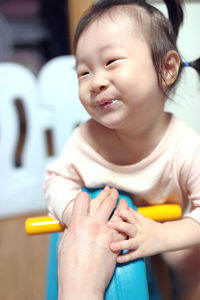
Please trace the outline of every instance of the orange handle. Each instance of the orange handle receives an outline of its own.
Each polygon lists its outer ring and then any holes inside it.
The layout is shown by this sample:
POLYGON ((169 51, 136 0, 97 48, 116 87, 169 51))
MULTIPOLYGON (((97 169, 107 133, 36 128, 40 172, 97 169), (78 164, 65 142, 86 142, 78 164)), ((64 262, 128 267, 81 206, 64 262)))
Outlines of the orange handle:
MULTIPOLYGON (((140 207, 138 208, 138 212, 142 214, 144 216, 152 219, 156 221, 162 222, 167 221, 180 219, 182 214, 181 208, 180 205, 174 204, 163 204, 161 205, 157 205, 144 207, 140 207)), ((29 235, 34 235, 47 233, 60 232, 64 230, 64 226, 57 220, 52 217, 48 216, 43 216, 45 217, 40 217, 30 218, 26 220, 25 227, 26 233, 29 235)))

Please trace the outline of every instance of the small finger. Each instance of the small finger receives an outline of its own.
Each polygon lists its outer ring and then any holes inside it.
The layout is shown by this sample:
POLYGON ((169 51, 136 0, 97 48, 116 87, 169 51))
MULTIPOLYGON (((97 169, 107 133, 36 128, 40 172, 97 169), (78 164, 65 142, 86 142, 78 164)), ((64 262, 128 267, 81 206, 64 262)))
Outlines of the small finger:
POLYGON ((138 251, 136 250, 132 250, 130 251, 125 254, 119 255, 117 258, 117 262, 120 263, 126 263, 134 260, 140 258, 139 254, 138 256, 138 251))
POLYGON ((137 249, 138 245, 137 246, 137 241, 134 239, 127 239, 129 240, 125 240, 116 242, 112 242, 110 245, 110 249, 115 252, 115 251, 130 250, 137 249))
POLYGON ((109 227, 118 231, 119 232, 126 234, 127 236, 132 238, 133 237, 136 235, 137 231, 135 226, 129 223, 127 223, 122 221, 116 222, 110 221, 107 223, 108 227, 109 227))
POLYGON ((127 235, 121 232, 117 232, 116 230, 116 233, 113 237, 113 242, 115 242, 125 240, 127 239, 127 235))
POLYGON ((128 209, 128 204, 126 200, 124 199, 120 199, 118 207, 116 208, 112 217, 111 216, 111 221, 120 221, 121 219, 118 215, 118 213, 117 213, 119 209, 128 209))
POLYGON ((118 212, 118 216, 122 218, 125 221, 129 223, 134 224, 138 222, 137 212, 133 210, 134 211, 132 211, 128 209, 120 209, 118 212))

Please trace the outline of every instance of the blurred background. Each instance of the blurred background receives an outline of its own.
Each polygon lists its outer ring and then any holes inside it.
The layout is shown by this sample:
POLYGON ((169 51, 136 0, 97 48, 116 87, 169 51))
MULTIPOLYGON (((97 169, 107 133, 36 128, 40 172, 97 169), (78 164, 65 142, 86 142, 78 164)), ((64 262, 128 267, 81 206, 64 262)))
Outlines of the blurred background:
MULTIPOLYGON (((16 92, 17 99, 13 100, 16 108, 14 113, 18 115, 20 122, 11 119, 13 113, 11 108, 8 112, 2 102, 6 100, 1 86, 5 87, 5 82, 0 82, 0 109, 1 113, 0 124, 0 165, 2 166, 8 151, 1 148, 12 142, 12 136, 4 132, 4 128, 16 127, 16 134, 19 138, 17 150, 8 157, 14 157, 14 164, 8 163, 9 173, 0 174, 0 299, 9 300, 45 300, 45 291, 48 245, 48 235, 27 237, 24 228, 24 223, 27 217, 47 214, 45 202, 42 193, 42 181, 44 166, 37 165, 37 184, 33 185, 35 200, 29 196, 32 192, 31 185, 24 179, 32 176, 22 164, 26 165, 26 150, 22 148, 27 141, 34 140, 29 148, 34 148, 34 144, 39 144, 42 139, 47 138, 48 149, 44 149, 46 157, 53 154, 50 129, 45 131, 45 136, 28 139, 29 135, 34 136, 35 134, 31 127, 37 127, 37 121, 33 122, 27 119, 30 115, 23 94, 16 92), (14 190, 8 200, 9 190, 14 190), (21 200, 24 194, 26 198, 26 203, 21 200), (7 193, 1 192, 7 185, 7 193), (30 186, 29 193, 24 185, 30 186)), ((26 76, 33 76, 30 87, 34 84, 35 77, 39 74, 44 65, 57 57, 72 54, 72 38, 77 23, 82 13, 94 1, 88 0, 0 0, 0 69, 2 64, 16 63, 28 70, 26 76)), ((13 79, 4 71, 6 83, 18 80, 17 76, 13 79)), ((38 160, 42 161, 43 157, 39 152, 38 160)), ((28 160, 33 160, 33 152, 28 160)), ((39 107, 35 115, 40 113, 39 107)), ((33 161, 32 168, 36 168, 33 161)), ((5 65, 6 71, 9 65, 5 65)), ((27 91, 31 94, 31 88, 27 91)), ((16 140, 13 144, 16 148, 16 140)), ((9 84, 8 89, 12 89, 9 84)), ((13 73, 12 68, 9 72, 13 73)), ((26 81, 23 86, 26 87, 26 81)), ((22 69, 22 73, 26 71, 22 69)))
POLYGON ((68 6, 65 0, 61 0, 57 1, 53 0, 1 0, 0 3, 0 39, 1 44, 0 49, 0 61, 10 61, 19 63, 28 67, 35 73, 37 73, 43 64, 50 59, 61 55, 70 54, 70 34, 69 25, 68 6))
MULTIPOLYGON (((45 290, 47 267, 48 241, 49 235, 27 237, 24 228, 25 221, 28 217, 47 214, 46 205, 42 190, 42 184, 45 165, 59 154, 65 142, 73 128, 88 117, 78 102, 78 89, 76 79, 72 46, 73 35, 78 21, 83 12, 95 1, 89 0, 0 0, 0 167, 0 300, 45 300, 45 290)), ((166 110, 171 111, 192 126, 200 134, 200 82, 196 71, 188 67, 184 72, 180 82, 171 100, 166 103, 166 110)), ((194 60, 200 56, 200 41, 199 28, 200 4, 199 0, 185 0, 185 21, 178 39, 178 45, 184 61, 194 60)), ((148 2, 154 5, 167 14, 165 6, 161 0, 149 0, 148 2)))

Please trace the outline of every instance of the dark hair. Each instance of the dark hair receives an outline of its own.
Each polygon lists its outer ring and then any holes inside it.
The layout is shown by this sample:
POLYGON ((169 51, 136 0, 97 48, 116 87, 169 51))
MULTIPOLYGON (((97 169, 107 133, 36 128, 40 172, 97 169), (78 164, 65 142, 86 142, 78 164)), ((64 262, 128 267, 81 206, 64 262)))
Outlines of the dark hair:
MULTIPOLYGON (((183 11, 182 7, 183 1, 181 0, 164 0, 168 10, 169 20, 158 9, 147 3, 142 0, 100 0, 89 8, 80 20, 76 29, 74 40, 74 52, 76 53, 77 44, 81 34, 84 30, 91 22, 95 20, 109 11, 113 10, 113 8, 117 6, 128 5, 132 5, 134 9, 141 12, 140 19, 138 14, 135 14, 138 22, 140 22, 146 40, 150 47, 152 56, 153 63, 157 74, 159 84, 162 89, 162 80, 164 79, 162 73, 163 68, 163 64, 166 54, 171 50, 175 50, 179 55, 181 59, 181 57, 177 48, 176 43, 177 38, 180 26, 183 22, 183 11), (142 8, 139 11, 138 8, 142 8)), ((177 74, 176 83, 180 75, 184 64, 181 62, 178 75, 177 74)), ((175 82, 168 88, 170 89, 174 86, 175 82)), ((188 66, 194 66, 191 62, 188 66)))

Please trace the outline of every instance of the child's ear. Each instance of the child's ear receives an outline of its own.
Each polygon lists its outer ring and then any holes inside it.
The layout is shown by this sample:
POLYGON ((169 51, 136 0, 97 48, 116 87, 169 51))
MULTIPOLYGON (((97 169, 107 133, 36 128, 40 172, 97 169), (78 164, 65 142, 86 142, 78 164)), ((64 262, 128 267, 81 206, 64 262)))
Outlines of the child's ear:
POLYGON ((163 66, 163 77, 162 84, 163 88, 166 88, 172 85, 175 81, 177 77, 179 71, 180 63, 180 58, 178 53, 175 50, 171 50, 166 54, 163 66))

